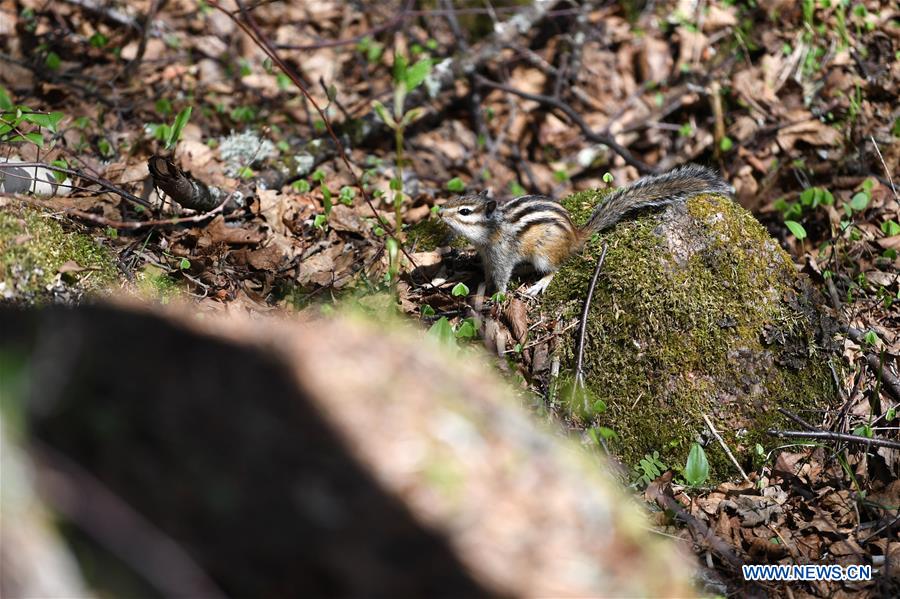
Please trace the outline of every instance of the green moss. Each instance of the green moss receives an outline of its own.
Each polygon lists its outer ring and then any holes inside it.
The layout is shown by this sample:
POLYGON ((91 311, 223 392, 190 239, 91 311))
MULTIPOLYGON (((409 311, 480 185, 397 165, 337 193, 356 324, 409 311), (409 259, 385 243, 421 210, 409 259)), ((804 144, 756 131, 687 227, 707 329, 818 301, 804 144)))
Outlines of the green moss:
MULTIPOLYGON (((667 218, 655 214, 628 221, 594 238, 583 252, 561 268, 547 292, 544 309, 577 319, 603 242, 608 243, 608 252, 591 306, 585 354, 585 378, 591 394, 607 403, 606 412, 588 419, 563 405, 558 407, 579 425, 603 424, 619 433, 613 449, 631 466, 647 453, 658 450, 667 464, 683 465, 692 442, 705 432, 703 413, 713 418, 732 450, 747 458, 755 443, 772 444, 764 429, 781 424, 784 418, 774 410, 780 406, 796 412, 825 404, 835 396, 827 363, 831 355, 823 346, 830 345, 828 327, 817 310, 815 292, 797 276, 789 259, 752 215, 730 200, 715 196, 701 196, 687 202, 687 214, 667 218), (679 238, 690 251, 670 250, 668 239, 679 238), (664 232, 675 221, 681 228, 664 232)), ((563 202, 578 222, 584 222, 603 193, 590 190, 572 195, 563 202)), ((734 474, 734 468, 716 443, 706 447, 713 469, 720 477, 734 474)), ((561 348, 565 363, 573 364, 573 338, 567 338, 561 348)))
POLYGON ((61 224, 48 213, 24 205, 8 204, 0 207, 0 287, 0 297, 17 301, 34 301, 61 294, 74 293, 76 298, 85 292, 94 292, 104 289, 115 281, 117 272, 115 262, 109 250, 88 234, 66 231, 61 224), (58 273, 61 267, 71 261, 83 270, 66 272, 60 277, 58 273))
POLYGON ((469 245, 464 238, 454 236, 450 229, 443 224, 437 217, 432 216, 409 227, 406 232, 406 247, 413 252, 419 252, 432 251, 439 247, 448 245, 452 247, 464 248, 469 245))

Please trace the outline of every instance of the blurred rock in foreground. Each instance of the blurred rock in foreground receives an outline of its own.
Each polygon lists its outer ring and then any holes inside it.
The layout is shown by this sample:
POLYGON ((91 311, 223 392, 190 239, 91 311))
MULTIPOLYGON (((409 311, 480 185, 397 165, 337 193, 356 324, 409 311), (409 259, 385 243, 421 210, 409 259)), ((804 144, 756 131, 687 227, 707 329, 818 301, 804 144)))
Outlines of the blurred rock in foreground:
MULTIPOLYGON (((309 323, 216 318, 141 308, 83 307, 22 311, 0 308, 0 361, 9 382, 0 391, 20 398, 3 404, 23 430, 24 444, 38 460, 38 488, 51 504, 118 561, 131 564, 148 587, 169 595, 215 589, 232 596, 507 596, 692 596, 689 561, 649 532, 647 522, 628 497, 601 474, 602 465, 579 448, 537 426, 493 374, 474 360, 452 355, 415 333, 382 328, 355 318, 309 323)), ((95 568, 87 583, 102 588, 105 568, 95 568)))

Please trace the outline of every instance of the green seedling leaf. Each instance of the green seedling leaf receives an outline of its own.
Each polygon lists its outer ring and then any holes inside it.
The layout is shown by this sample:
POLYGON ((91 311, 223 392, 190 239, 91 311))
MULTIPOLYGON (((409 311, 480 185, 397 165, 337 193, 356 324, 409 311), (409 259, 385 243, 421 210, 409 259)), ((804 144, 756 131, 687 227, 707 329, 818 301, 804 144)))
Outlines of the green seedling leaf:
POLYGON ((431 326, 427 334, 431 338, 436 339, 439 343, 450 346, 454 345, 454 333, 449 321, 446 317, 442 317, 431 326))
POLYGON ((867 424, 864 424, 853 429, 852 433, 855 435, 869 438, 873 438, 873 432, 872 427, 867 424))
POLYGON ((324 227, 327 222, 328 217, 323 214, 317 214, 314 219, 314 226, 321 229, 324 229, 324 227))
POLYGON ((603 182, 608 184, 612 184, 614 181, 614 176, 609 172, 605 172, 602 177, 603 182))
POLYGON ((617 433, 613 429, 603 426, 599 426, 597 429, 602 438, 608 440, 613 439, 618 437, 617 433))
POLYGON ((10 97, 7 91, 4 87, 0 86, 0 110, 5 111, 13 110, 15 106, 10 97))
POLYGON ((48 114, 36 113, 24 113, 22 116, 22 120, 38 125, 38 126, 46 128, 56 134, 58 124, 64 116, 62 112, 53 112, 48 114))
POLYGON ((406 82, 406 75, 408 64, 406 57, 398 53, 395 56, 393 68, 393 75, 395 82, 406 82))
POLYGON ((860 212, 866 209, 869 203, 870 199, 870 194, 866 192, 862 191, 855 194, 852 198, 850 202, 850 207, 856 212, 860 212))
POLYGON ((796 238, 801 241, 807 237, 807 234, 803 226, 799 223, 795 221, 791 220, 786 220, 785 224, 787 227, 796 238))
POLYGON ((389 127, 392 129, 397 129, 397 124, 384 105, 380 101, 374 100, 372 104, 373 109, 378 117, 389 127))
POLYGON ((292 188, 295 192, 302 193, 306 193, 310 191, 311 187, 308 181, 304 179, 300 179, 292 183, 292 188))
POLYGON ((725 136, 720 141, 719 147, 721 151, 726 152, 732 149, 733 145, 733 141, 729 137, 725 136))
POLYGON ((447 190, 452 192, 459 193, 464 191, 466 186, 464 182, 458 177, 455 177, 447 182, 446 186, 447 190))
POLYGON ((31 132, 24 135, 25 136, 18 135, 9 140, 11 142, 18 142, 27 141, 32 143, 36 145, 40 148, 43 148, 44 144, 44 140, 43 135, 39 132, 31 132))
POLYGON ((869 330, 864 334, 863 338, 866 344, 873 346, 878 342, 878 336, 873 330, 869 330))
POLYGON ((432 60, 428 58, 422 58, 410 67, 407 68, 403 79, 404 80, 408 91, 412 91, 421 84, 422 84, 430 73, 433 65, 432 60))
POLYGON ((189 120, 192 112, 192 107, 190 105, 178 113, 172 126, 167 140, 166 141, 166 148, 169 150, 173 149, 179 139, 183 129, 189 120))
POLYGON ((685 479, 691 486, 696 486, 701 484, 707 480, 709 475, 709 464, 704 450, 699 444, 695 443, 691 447, 684 472, 685 479))
POLYGON ((436 312, 433 307, 427 304, 423 304, 420 308, 421 313, 423 317, 429 317, 434 316, 436 312))
POLYGON ((475 326, 471 319, 465 319, 459 326, 456 332, 456 337, 459 339, 468 339, 475 338, 477 333, 475 326))
POLYGON ((191 265, 190 261, 186 258, 182 258, 179 262, 179 268, 182 270, 188 270, 191 266, 191 265))
POLYGON ((507 297, 505 293, 501 292, 498 291, 491 296, 491 301, 495 303, 502 303, 506 301, 507 297))
POLYGON ((60 56, 56 53, 51 51, 47 55, 45 60, 45 64, 49 69, 54 70, 58 70, 61 65, 61 60, 60 56))
POLYGON ((465 284, 460 282, 453 287, 451 291, 451 295, 455 297, 463 297, 467 296, 470 292, 469 288, 465 284))
MULTIPOLYGON (((66 160, 62 159, 56 159, 51 162, 52 165, 62 168, 68 168, 68 164, 66 160)), ((57 182, 61 183, 66 179, 67 175, 63 172, 54 171, 53 175, 57 182)))
POLYGON ((897 221, 891 220, 891 221, 882 222, 881 229, 884 234, 889 237, 900 235, 900 225, 897 221))

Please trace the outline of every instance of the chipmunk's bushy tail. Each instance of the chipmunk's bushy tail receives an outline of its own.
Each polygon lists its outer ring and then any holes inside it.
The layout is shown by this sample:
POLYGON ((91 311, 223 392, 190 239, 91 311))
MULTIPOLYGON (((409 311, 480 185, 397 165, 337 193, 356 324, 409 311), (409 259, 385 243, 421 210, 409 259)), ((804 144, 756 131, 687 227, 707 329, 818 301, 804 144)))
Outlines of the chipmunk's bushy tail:
POLYGON ((686 200, 697 195, 708 193, 716 193, 730 196, 733 192, 733 188, 711 169, 695 164, 688 164, 664 174, 644 177, 629 186, 614 192, 595 208, 588 222, 582 230, 585 237, 614 226, 629 214, 647 208, 665 206, 686 200))

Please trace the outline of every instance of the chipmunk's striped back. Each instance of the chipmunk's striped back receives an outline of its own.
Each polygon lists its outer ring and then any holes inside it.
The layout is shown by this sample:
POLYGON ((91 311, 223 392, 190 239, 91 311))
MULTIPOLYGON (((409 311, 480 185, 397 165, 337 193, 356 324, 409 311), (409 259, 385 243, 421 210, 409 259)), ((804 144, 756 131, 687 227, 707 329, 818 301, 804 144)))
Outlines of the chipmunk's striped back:
POLYGON ((732 194, 731 187, 713 171, 699 165, 688 165, 663 175, 646 177, 625 188, 613 192, 597 206, 584 227, 576 227, 564 207, 549 197, 538 195, 522 196, 500 205, 484 192, 462 196, 448 201, 440 212, 441 218, 457 233, 468 239, 481 254, 487 276, 499 291, 504 291, 513 269, 520 262, 530 262, 540 273, 553 273, 573 253, 578 251, 593 233, 612 227, 628 215, 639 210, 682 202, 694 196, 705 193, 732 194))

